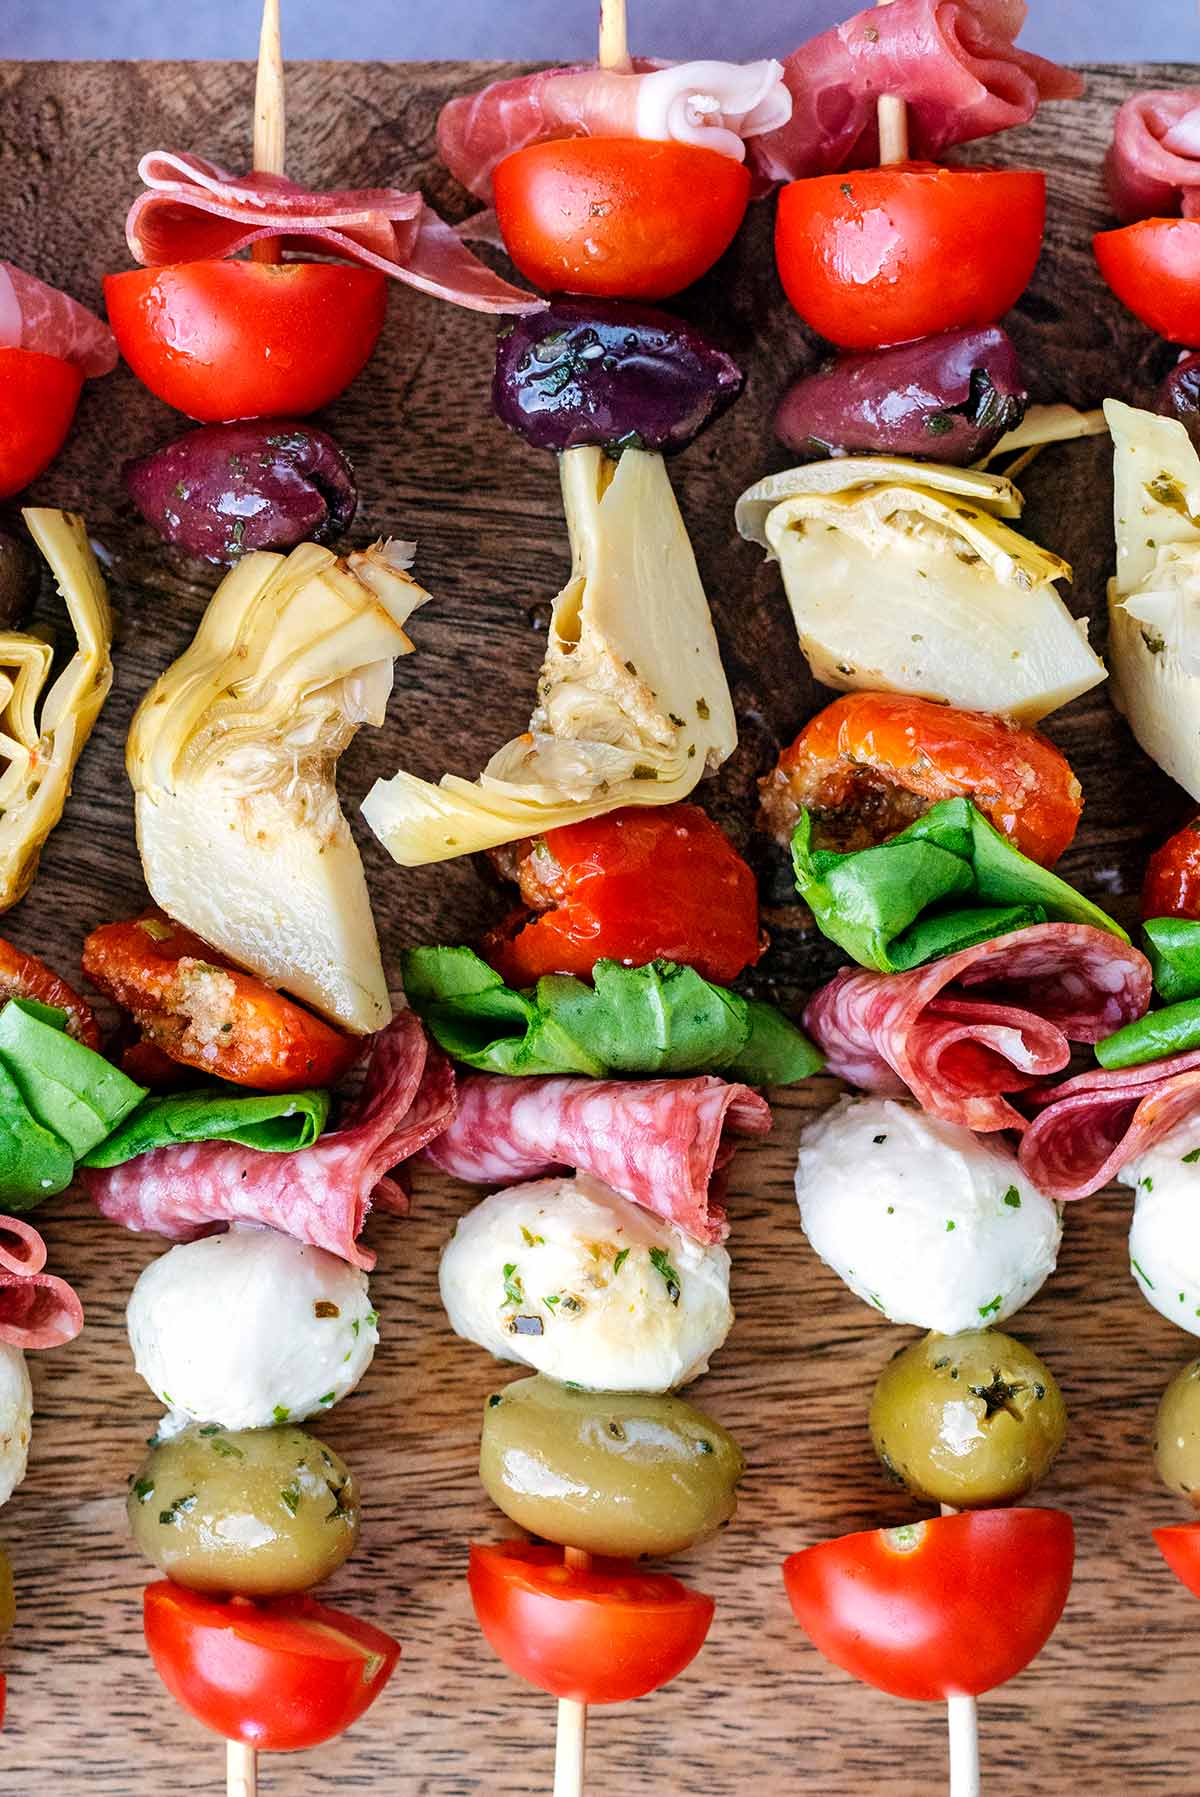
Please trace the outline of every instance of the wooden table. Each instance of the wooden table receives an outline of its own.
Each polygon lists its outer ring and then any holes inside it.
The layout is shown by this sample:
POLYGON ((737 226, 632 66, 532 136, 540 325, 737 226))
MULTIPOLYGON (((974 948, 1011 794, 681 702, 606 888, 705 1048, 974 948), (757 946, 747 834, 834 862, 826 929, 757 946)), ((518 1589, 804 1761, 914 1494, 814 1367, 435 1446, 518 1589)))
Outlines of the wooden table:
MULTIPOLYGON (((739 1434, 751 1462, 737 1524, 678 1568, 719 1600, 710 1643, 691 1672, 657 1696, 595 1717, 591 1787, 612 1797, 657 1793, 925 1797, 943 1782, 943 1713, 870 1693, 821 1661, 790 1620, 777 1567, 786 1552, 820 1537, 916 1514, 877 1471, 864 1424, 873 1377, 909 1332, 887 1326, 814 1259, 799 1230, 790 1184, 799 1127, 835 1093, 827 1079, 779 1099, 775 1135, 737 1157, 731 1198, 737 1328, 696 1396, 739 1434)), ((413 1218, 371 1224, 384 1340, 366 1382, 322 1430, 356 1467, 367 1497, 362 1546, 331 1595, 402 1637, 405 1659, 371 1715, 334 1747, 265 1765, 262 1788, 274 1797, 369 1788, 388 1797, 548 1792, 554 1706, 507 1675, 478 1635, 464 1585, 466 1542, 505 1533, 474 1479, 480 1407, 503 1372, 448 1331, 436 1294, 437 1251, 472 1194, 419 1172, 413 1218)), ((981 1705, 989 1791, 1191 1793, 1200 1749, 1200 1612, 1158 1560, 1148 1529, 1180 1514, 1155 1480, 1148 1448, 1157 1393, 1193 1345, 1141 1302, 1127 1273, 1127 1193, 1072 1208, 1058 1275, 1016 1324, 1056 1368, 1072 1412, 1071 1438, 1042 1496, 1074 1513, 1080 1534, 1077 1579, 1062 1627, 1032 1670, 981 1705)), ((0 1789, 24 1797, 156 1797, 221 1789, 221 1750, 162 1691, 142 1647, 139 1596, 148 1573, 127 1542, 122 1495, 157 1413, 130 1365, 122 1312, 134 1276, 162 1245, 113 1228, 72 1195, 43 1211, 53 1267, 77 1282, 88 1326, 71 1348, 32 1358, 38 1411, 29 1478, 0 1524, 17 1572, 20 1623, 4 1653, 10 1716, 0 1746, 0 1789)), ((418 653, 400 664, 387 726, 362 733, 342 765, 346 809, 394 767, 472 773, 527 717, 550 601, 568 567, 553 463, 501 429, 489 413, 492 324, 396 287, 382 346, 327 421, 358 464, 363 499, 355 540, 383 531, 420 539, 417 571, 437 600, 414 623, 418 653)), ((722 330, 750 371, 743 401, 677 463, 677 484, 714 611, 742 725, 742 746, 705 798, 757 859, 774 946, 758 981, 790 1001, 833 965, 790 902, 784 857, 751 838, 755 780, 820 700, 797 649, 776 571, 732 535, 732 502, 745 485, 786 460, 769 427, 782 381, 815 352, 781 298, 769 254, 769 207, 759 207, 736 247, 682 308, 722 330)), ((176 435, 181 422, 122 370, 87 387, 71 444, 32 496, 84 511, 111 564, 112 592, 124 618, 115 686, 33 890, 4 929, 72 977, 86 930, 137 908, 143 896, 121 749, 133 704, 191 637, 213 582, 169 558, 135 516, 116 479, 118 461, 176 435)), ((94 304, 103 272, 128 265, 121 229, 140 153, 154 146, 193 148, 237 169, 245 163, 252 71, 243 64, 0 64, 0 252, 94 304)), ((987 158, 1051 168, 1048 244, 1036 280, 1010 321, 1039 398, 1144 400, 1171 358, 1099 286, 1087 243, 1106 216, 1098 172, 1114 105, 1134 87, 1185 80, 1178 67, 1093 70, 1089 96, 987 146, 987 158)), ((464 200, 434 159, 434 125, 441 100, 497 71, 477 65, 306 64, 289 72, 291 171, 314 184, 417 184, 454 217, 464 200)), ((1098 896, 1132 907, 1148 850, 1184 812, 1183 796, 1144 760, 1101 691, 1050 720, 1087 792, 1086 822, 1063 870, 1098 896)), ((1102 595, 1112 548, 1107 444, 1094 441, 1047 453, 1026 477, 1028 531, 1075 563, 1074 603, 1102 640, 1102 595)), ((407 942, 468 940, 497 910, 497 897, 470 863, 405 874, 360 830, 388 966, 407 942)))

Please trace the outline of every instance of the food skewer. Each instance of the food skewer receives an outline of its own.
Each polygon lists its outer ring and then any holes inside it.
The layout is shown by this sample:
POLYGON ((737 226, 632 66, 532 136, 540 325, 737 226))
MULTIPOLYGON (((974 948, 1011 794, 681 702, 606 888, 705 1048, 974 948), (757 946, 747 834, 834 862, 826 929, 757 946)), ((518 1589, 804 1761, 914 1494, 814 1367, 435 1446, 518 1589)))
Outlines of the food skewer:
MULTIPOLYGON (((587 1705, 568 1699, 559 1699, 557 1709, 554 1797, 581 1797, 584 1790, 587 1720, 587 1705)), ((585 1550, 568 1546, 564 1550, 564 1563, 569 1568, 586 1571, 591 1565, 591 1554, 585 1550)), ((623 15, 623 0, 616 0, 623 15)), ((603 16, 606 9, 602 9, 602 50, 603 46, 603 16)))
MULTIPOLYGON (((279 8, 279 0, 264 0, 260 33, 255 93, 252 167, 256 173, 284 175, 286 134, 285 92, 279 8)), ((257 240, 250 248, 255 262, 277 264, 282 260, 282 249, 278 238, 257 240)))
MULTIPOLYGON (((882 94, 877 103, 878 132, 879 140, 879 160, 881 165, 897 164, 908 160, 908 123, 906 102, 900 95, 882 94)), ((876 0, 880 6, 892 5, 892 0, 876 0)))
MULTIPOLYGON (((952 1695, 947 1700, 949 1745, 949 1773, 950 1797, 981 1797, 977 1699, 969 1695, 952 1695)), ((942 1517, 959 1514, 955 1506, 943 1503, 940 1507, 942 1517)))
POLYGON ((232 1740, 227 1743, 227 1797, 257 1797, 258 1790, 257 1767, 257 1754, 254 1747, 232 1740))

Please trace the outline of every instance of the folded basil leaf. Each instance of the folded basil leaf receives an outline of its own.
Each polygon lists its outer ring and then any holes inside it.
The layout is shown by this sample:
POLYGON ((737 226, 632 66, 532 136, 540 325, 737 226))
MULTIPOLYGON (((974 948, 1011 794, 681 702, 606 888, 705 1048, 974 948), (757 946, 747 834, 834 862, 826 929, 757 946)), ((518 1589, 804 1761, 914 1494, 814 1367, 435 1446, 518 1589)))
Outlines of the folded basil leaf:
POLYGON ((84 1158, 83 1164, 98 1168, 111 1167, 155 1149, 190 1142, 221 1140, 268 1152, 291 1152, 311 1146, 321 1134, 328 1117, 330 1101, 327 1091, 306 1090, 288 1094, 250 1095, 238 1088, 209 1089, 147 1098, 120 1126, 84 1158))
POLYGON ((516 992, 468 948, 414 948, 402 958, 407 997, 447 1054, 476 1069, 519 1076, 548 1074, 651 1075, 715 1072, 761 1084, 789 1084, 807 1077, 822 1065, 821 1056, 797 1028, 776 1009, 707 982, 691 968, 661 960, 634 969, 605 959, 595 963, 592 985, 568 975, 545 975, 531 992, 516 992))
POLYGON ((67 1187, 74 1176, 75 1159, 67 1145, 32 1115, 4 1062, 0 1059, 0 1209, 13 1213, 26 1211, 67 1187))
POLYGON ((1103 1068, 1112 1069, 1143 1064, 1200 1047, 1200 998, 1194 998, 1149 1012, 1095 1045, 1095 1055, 1103 1068))
POLYGON ((146 1095, 146 1091, 105 1058, 66 1033, 66 1012, 29 1000, 14 997, 0 1009, 0 1059, 34 1119, 60 1139, 77 1159, 100 1142, 146 1095))
POLYGON ((1144 948, 1152 966, 1155 989, 1166 1002, 1173 1003, 1200 995, 1200 922, 1188 918, 1165 917, 1147 920, 1143 927, 1144 948))
POLYGON ((813 847, 814 818, 803 809, 791 842, 797 888, 822 932, 862 966, 884 972, 901 972, 1019 928, 1049 920, 1085 923, 1127 939, 1117 923, 1059 878, 1026 857, 963 797, 939 802, 907 829, 881 844, 848 854, 813 847))

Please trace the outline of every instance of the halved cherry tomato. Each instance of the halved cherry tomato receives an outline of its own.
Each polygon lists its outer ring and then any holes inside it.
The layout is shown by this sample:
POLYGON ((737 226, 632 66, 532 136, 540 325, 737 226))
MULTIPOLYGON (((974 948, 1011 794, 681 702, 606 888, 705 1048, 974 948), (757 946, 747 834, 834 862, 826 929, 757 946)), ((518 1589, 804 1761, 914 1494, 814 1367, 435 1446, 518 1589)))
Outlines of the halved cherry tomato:
POLYGON ((0 498, 7 498, 23 489, 50 464, 61 448, 75 413, 84 379, 79 367, 60 357, 17 348, 0 348, 0 498))
POLYGON ((511 1541, 496 1546, 470 1545, 469 1585, 477 1617, 489 1644, 508 1667, 530 1683, 555 1696, 589 1704, 621 1703, 646 1694, 671 1681, 692 1661, 706 1638, 715 1608, 712 1598, 690 1591, 670 1575, 645 1573, 628 1560, 596 1558, 588 1569, 566 1567, 562 1548, 511 1541))
POLYGON ((751 180, 745 165, 709 149, 672 142, 578 137, 537 143, 510 154, 497 165, 493 176, 496 216, 511 259, 524 276, 544 291, 656 300, 678 293, 702 276, 729 246, 745 214, 751 180))
POLYGON ((356 1059, 360 1044, 254 977, 231 966, 196 935, 154 910, 137 919, 98 927, 84 940, 83 969, 94 985, 131 1013, 146 1039, 176 1061, 238 1084, 264 1091, 285 1091, 300 1086, 323 1087, 335 1083, 356 1059))
POLYGON ((1045 218, 1045 176, 1039 171, 951 168, 919 162, 798 180, 783 188, 779 197, 775 237, 776 262, 789 301, 805 321, 834 344, 858 350, 893 344, 956 328, 992 324, 1013 305, 1028 283, 1040 254, 1045 218))
POLYGON ((1100 272, 1110 289, 1137 318, 1161 336, 1189 348, 1200 348, 1200 219, 1153 218, 1094 235, 1093 246, 1100 272))
POLYGON ((1180 1582, 1194 1595, 1200 1597, 1200 1523, 1191 1523, 1153 1529, 1154 1539, 1167 1564, 1180 1582))
POLYGON ((789 842, 801 805, 816 813, 822 844, 850 850, 870 845, 907 826, 938 800, 964 795, 1026 855, 1044 865, 1053 865, 1073 839, 1082 809, 1082 790, 1063 754, 1043 736, 990 714, 968 711, 905 695, 854 691, 828 705, 805 726, 760 787, 765 824, 781 842, 789 842))
POLYGON ((1070 1587, 1074 1554, 1074 1528, 1067 1514, 1047 1508, 973 1511, 827 1541, 790 1556, 782 1572, 796 1618, 822 1654, 855 1677, 899 1697, 920 1701, 942 1700, 953 1695, 979 1695, 1015 1676, 1039 1654, 1060 1619, 1070 1587))
POLYGON ((303 1595, 259 1600, 214 1598, 164 1580, 147 1586, 144 1595, 144 1636, 159 1676, 180 1705, 204 1725, 228 1739, 239 1740, 264 1751, 286 1752, 314 1747, 338 1736, 362 1715, 386 1684, 401 1653, 400 1645, 383 1631, 303 1595))
POLYGON ((5 939, 0 938, 0 1006, 12 997, 28 998, 67 1012, 67 1033, 91 1049, 100 1050, 101 1036, 92 1008, 67 983, 36 957, 22 952, 5 939))
POLYGON ((516 871, 523 899, 541 916, 521 912, 486 939, 484 954, 512 986, 528 986, 548 972, 590 977, 596 959, 609 958, 635 967, 660 958, 690 965, 706 979, 726 984, 762 955, 755 876, 723 831, 695 804, 677 804, 659 808, 631 807, 588 821, 562 827, 520 847, 516 871))
POLYGON ((264 416, 302 416, 328 403, 352 381, 368 360, 382 327, 386 305, 386 277, 378 270, 321 263, 270 264, 227 260, 202 260, 141 269, 105 277, 104 288, 109 321, 124 357, 144 384, 160 398, 195 419, 207 422, 264 416))
POLYGON ((1148 919, 1167 916, 1200 919, 1200 815, 1173 835, 1150 857, 1142 897, 1142 916, 1148 919))

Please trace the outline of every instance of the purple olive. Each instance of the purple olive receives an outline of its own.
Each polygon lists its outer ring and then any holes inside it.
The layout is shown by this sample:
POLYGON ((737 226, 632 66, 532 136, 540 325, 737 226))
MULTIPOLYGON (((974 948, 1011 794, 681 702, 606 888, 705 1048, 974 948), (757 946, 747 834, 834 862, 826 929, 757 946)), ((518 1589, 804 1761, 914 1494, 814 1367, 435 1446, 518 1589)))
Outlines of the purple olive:
POLYGON ((357 509, 357 493, 353 469, 335 441, 326 432, 301 422, 253 420, 199 427, 152 453, 125 463, 122 473, 125 486, 147 521, 168 541, 194 556, 218 563, 232 563, 251 550, 286 550, 305 540, 331 541, 347 529, 357 509))
POLYGON ((686 322, 653 309, 621 302, 557 299, 545 311, 516 319, 498 338, 492 402, 501 421, 537 447, 557 451, 591 444, 615 452, 628 446, 671 453, 682 449, 738 397, 744 375, 729 355, 686 322))
POLYGON ((1016 350, 1004 331, 994 326, 952 331, 891 348, 841 357, 798 379, 786 390, 776 413, 775 432, 782 442, 806 459, 847 454, 873 453, 932 459, 944 463, 966 465, 982 457, 1023 417, 1028 399, 1016 350))
POLYGON ((1183 423, 1194 445, 1200 450, 1200 353, 1194 352, 1182 355, 1160 386, 1154 408, 1160 413, 1183 423))

